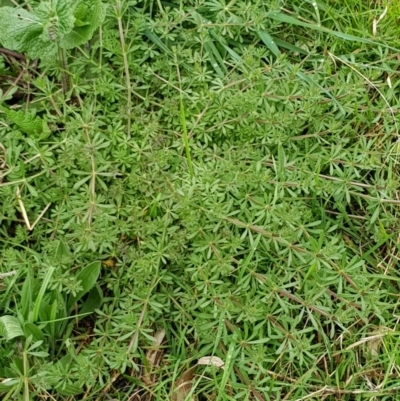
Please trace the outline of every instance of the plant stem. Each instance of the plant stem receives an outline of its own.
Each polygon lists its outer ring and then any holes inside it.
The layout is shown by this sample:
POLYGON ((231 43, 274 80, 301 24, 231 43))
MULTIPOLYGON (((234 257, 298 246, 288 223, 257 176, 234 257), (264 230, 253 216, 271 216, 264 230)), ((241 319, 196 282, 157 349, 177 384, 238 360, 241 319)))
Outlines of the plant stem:
POLYGON ((63 49, 59 47, 58 49, 59 57, 61 63, 62 69, 62 84, 64 97, 68 91, 69 91, 71 86, 70 83, 70 79, 68 75, 68 68, 66 58, 65 49, 63 49))
POLYGON ((190 175, 192 178, 194 175, 190 149, 189 145, 187 129, 186 122, 186 117, 184 105, 182 95, 180 97, 180 113, 182 129, 183 140, 186 152, 187 161, 190 175))
POLYGON ((23 370, 23 384, 24 388, 23 393, 23 400, 25 401, 29 401, 30 398, 29 393, 29 363, 27 354, 27 350, 25 348, 26 345, 24 345, 24 349, 22 354, 23 370))
POLYGON ((120 40, 122 51, 123 60, 125 75, 127 95, 127 125, 127 132, 130 133, 131 127, 131 102, 132 92, 131 87, 129 67, 125 40, 124 31, 122 24, 122 17, 121 4, 118 0, 115 6, 117 13, 117 17, 118 25, 120 40))

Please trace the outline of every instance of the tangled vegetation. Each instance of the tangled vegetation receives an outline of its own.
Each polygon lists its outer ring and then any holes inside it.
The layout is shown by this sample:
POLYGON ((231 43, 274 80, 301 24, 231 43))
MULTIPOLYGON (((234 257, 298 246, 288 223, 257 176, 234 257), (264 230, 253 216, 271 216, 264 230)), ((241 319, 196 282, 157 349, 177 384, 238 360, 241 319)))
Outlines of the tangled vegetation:
POLYGON ((216 400, 397 400, 400 354, 397 327, 399 320, 399 149, 399 5, 396 1, 202 0, 87 0, 11 1, 0 1, 0 225, 0 394, 3 400, 122 400, 216 400))

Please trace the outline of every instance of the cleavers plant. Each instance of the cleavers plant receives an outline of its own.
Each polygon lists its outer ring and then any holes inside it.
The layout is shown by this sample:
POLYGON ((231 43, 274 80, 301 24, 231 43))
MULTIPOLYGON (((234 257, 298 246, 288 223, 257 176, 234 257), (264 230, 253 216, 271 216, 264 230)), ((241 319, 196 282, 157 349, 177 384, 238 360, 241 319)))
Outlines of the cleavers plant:
POLYGON ((76 2, 55 1, 0 7, 0 14, 16 18, 17 37, 0 17, 2 46, 33 59, 40 58, 40 65, 4 52, 0 140, 0 393, 3 399, 94 400, 295 400, 396 400, 400 359, 398 348, 398 184, 398 34, 398 5, 352 0, 332 2, 274 1, 205 1, 201 0, 76 2), (49 55, 57 54, 57 48, 65 50, 70 86, 63 94, 62 69, 49 55), (226 366, 196 366, 200 357, 218 357, 226 366), (371 26, 388 7, 374 34, 371 26))

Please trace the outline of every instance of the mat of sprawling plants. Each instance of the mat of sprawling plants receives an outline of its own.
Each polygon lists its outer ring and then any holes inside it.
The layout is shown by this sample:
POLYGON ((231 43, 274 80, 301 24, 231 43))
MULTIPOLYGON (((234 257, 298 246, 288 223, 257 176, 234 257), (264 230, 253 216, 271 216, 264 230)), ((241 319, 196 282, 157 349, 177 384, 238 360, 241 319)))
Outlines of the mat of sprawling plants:
POLYGON ((89 43, 65 52, 63 58, 31 60, 22 53, 1 49, 0 196, 0 393, 3 400, 289 400, 396 400, 399 389, 399 233, 398 210, 399 93, 398 22, 400 11, 397 3, 347 1, 311 3, 296 1, 147 1, 107 2, 106 18, 89 43))

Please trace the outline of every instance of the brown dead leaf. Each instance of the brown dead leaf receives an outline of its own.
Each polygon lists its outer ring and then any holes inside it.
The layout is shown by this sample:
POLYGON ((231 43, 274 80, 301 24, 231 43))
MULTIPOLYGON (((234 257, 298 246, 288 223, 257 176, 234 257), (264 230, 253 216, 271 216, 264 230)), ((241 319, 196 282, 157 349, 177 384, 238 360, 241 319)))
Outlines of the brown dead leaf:
POLYGON ((211 365, 218 368, 224 369, 224 362, 219 357, 211 356, 205 356, 207 357, 203 357, 198 360, 197 365, 211 365))
MULTIPOLYGON (((193 379, 197 366, 200 365, 215 366, 213 367, 224 369, 224 362, 219 357, 211 356, 206 356, 199 359, 195 365, 184 372, 176 381, 173 386, 173 390, 172 401, 184 401, 192 389, 193 379)), ((194 401, 194 398, 191 399, 194 401)))
POLYGON ((197 365, 190 368, 183 373, 177 380, 174 384, 173 388, 172 401, 184 401, 191 390, 192 386, 192 382, 197 365))
POLYGON ((154 337, 154 341, 151 347, 146 354, 146 359, 148 364, 142 377, 144 383, 149 386, 155 383, 155 379, 152 373, 154 367, 158 366, 161 358, 162 352, 160 347, 165 337, 165 330, 159 330, 154 337))
POLYGON ((377 32, 377 27, 380 21, 384 19, 387 13, 388 9, 388 7, 385 7, 384 11, 381 14, 378 19, 374 18, 373 23, 372 32, 373 30, 373 36, 376 36, 377 32))

